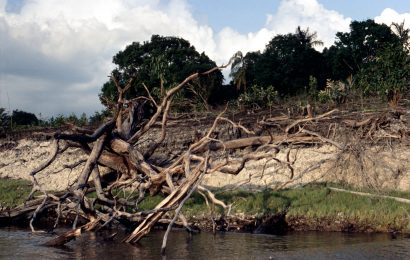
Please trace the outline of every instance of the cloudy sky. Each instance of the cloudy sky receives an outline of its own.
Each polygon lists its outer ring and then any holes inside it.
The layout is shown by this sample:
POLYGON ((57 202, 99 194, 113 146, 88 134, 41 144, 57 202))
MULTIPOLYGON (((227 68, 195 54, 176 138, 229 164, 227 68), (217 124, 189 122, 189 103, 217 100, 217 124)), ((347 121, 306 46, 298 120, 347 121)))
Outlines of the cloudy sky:
POLYGON ((113 67, 111 57, 131 42, 149 40, 152 34, 183 37, 191 42, 199 52, 203 51, 219 64, 226 62, 238 50, 244 52, 262 50, 274 35, 293 32, 298 25, 316 31, 320 39, 329 47, 334 41, 335 32, 347 31, 352 20, 374 19, 380 23, 386 23, 406 21, 406 26, 410 28, 410 1, 402 0, 240 0, 76 0, 0 0, 0 107, 29 111, 47 118, 53 115, 85 112, 89 115, 102 108, 98 99, 100 89, 113 67))

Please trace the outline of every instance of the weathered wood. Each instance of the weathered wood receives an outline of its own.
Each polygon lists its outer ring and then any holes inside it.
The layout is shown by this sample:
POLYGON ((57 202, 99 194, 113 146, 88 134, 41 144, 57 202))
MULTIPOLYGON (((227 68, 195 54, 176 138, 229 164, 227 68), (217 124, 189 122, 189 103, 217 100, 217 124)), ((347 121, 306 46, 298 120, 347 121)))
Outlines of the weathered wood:
POLYGON ((183 206, 186 201, 192 194, 197 188, 202 178, 207 171, 208 157, 205 159, 204 168, 199 176, 197 181, 190 185, 190 189, 182 200, 179 204, 178 208, 176 210, 173 218, 169 224, 167 228, 166 232, 163 238, 163 241, 161 249, 161 254, 165 254, 166 245, 169 232, 171 231, 173 225, 179 216, 180 212, 181 211, 183 206))
MULTIPOLYGON (((248 161, 266 158, 287 166, 291 172, 288 183, 295 181, 293 165, 296 159, 290 160, 290 153, 293 146, 330 143, 346 153, 345 144, 331 137, 331 129, 336 133, 336 128, 327 127, 323 129, 319 123, 339 120, 338 126, 342 119, 340 113, 335 117, 336 109, 314 117, 312 107, 307 109, 308 118, 290 119, 291 114, 266 118, 272 114, 247 115, 245 119, 239 123, 232 119, 235 115, 228 118, 222 117, 226 109, 217 116, 202 117, 196 124, 206 123, 209 128, 206 132, 202 132, 183 146, 183 150, 173 151, 166 164, 161 164, 150 158, 170 134, 168 121, 170 109, 175 94, 193 81, 222 67, 216 67, 204 73, 194 73, 179 84, 163 93, 162 99, 157 101, 152 97, 147 88, 148 97, 138 97, 131 100, 126 100, 125 91, 131 87, 132 79, 122 87, 123 80, 112 79, 117 88, 118 94, 117 103, 112 105, 113 118, 93 132, 72 127, 63 133, 56 133, 50 159, 32 171, 33 183, 39 187, 34 175, 50 165, 64 149, 58 146, 58 140, 66 140, 65 147, 78 147, 85 152, 88 158, 73 188, 63 194, 46 193, 44 189, 39 188, 48 196, 29 201, 24 207, 0 212, 0 220, 32 214, 36 209, 58 206, 58 211, 65 211, 61 215, 74 213, 89 220, 87 224, 65 233, 46 243, 49 247, 62 245, 81 235, 81 233, 103 227, 114 221, 121 223, 138 224, 134 231, 123 241, 134 244, 148 234, 154 225, 160 221, 164 222, 163 218, 166 212, 177 209, 175 216, 169 224, 167 235, 178 216, 183 204, 199 184, 202 175, 217 171, 221 173, 236 174, 240 172, 248 161), (153 210, 143 211, 138 208, 140 202, 149 194, 159 193, 168 194, 153 210), (138 113, 136 105, 141 100, 152 103, 156 108, 155 112, 147 121, 138 113), (243 138, 229 132, 224 134, 222 124, 229 124, 230 128, 235 129, 248 136, 243 138), (98 170, 100 166, 107 166, 114 174, 103 177, 98 170), (285 145, 289 146, 285 160, 276 156, 285 145), (92 189, 93 182, 97 194, 97 199, 84 196, 92 189), (235 153, 235 158, 229 157, 229 153, 249 147, 249 153, 235 153), (158 135, 151 135, 152 128, 162 126, 158 135)), ((346 117, 343 126, 357 127, 371 125, 367 136, 373 136, 388 119, 373 117, 360 122, 350 122, 346 117)), ((229 214, 230 206, 215 197, 212 192, 200 186, 200 190, 207 201, 222 206, 229 214)), ((191 128, 195 119, 175 123, 191 128)), ((184 217, 180 217, 182 225, 189 227, 184 217)), ((390 138, 399 134, 391 132, 385 134, 390 138)), ((303 176, 307 170, 297 174, 303 176)), ((401 137, 407 132, 400 132, 401 137)))
MULTIPOLYGON (((273 136, 259 136, 237 139, 233 140, 224 142, 214 142, 209 145, 209 150, 214 151, 223 149, 230 150, 234 149, 238 149, 251 146, 258 146, 266 144, 311 144, 320 142, 319 138, 312 136, 296 136, 278 135, 273 136)), ((201 149, 195 150, 192 152, 201 152, 205 150, 205 147, 201 147, 201 149)))
POLYGON ((84 195, 84 191, 87 183, 92 172, 102 152, 104 144, 106 138, 106 134, 103 134, 102 136, 98 138, 86 163, 84 167, 82 172, 78 178, 77 182, 77 186, 76 190, 77 194, 80 198, 84 195), (78 191, 82 191, 79 194, 78 191))
POLYGON ((369 118, 368 118, 362 121, 359 121, 359 122, 355 120, 346 119, 342 121, 345 125, 356 128, 356 127, 360 127, 365 126, 371 124, 371 123, 373 120, 373 118, 371 117, 369 118))
POLYGON ((285 132, 288 133, 293 128, 302 123, 308 122, 316 120, 320 120, 326 118, 335 113, 340 111, 338 109, 334 109, 332 110, 327 112, 316 117, 311 117, 303 119, 300 119, 295 121, 288 126, 286 127, 285 132))
POLYGON ((58 154, 59 148, 59 141, 57 140, 53 140, 52 147, 53 147, 49 157, 46 161, 41 164, 30 172, 30 175, 33 176, 47 167, 55 160, 58 154))
POLYGON ((95 141, 105 133, 107 132, 111 132, 112 130, 115 126, 115 120, 111 120, 100 126, 97 130, 96 129, 92 135, 84 134, 67 134, 58 132, 54 134, 54 138, 58 140, 67 140, 71 141, 78 142, 90 143, 95 141))
MULTIPOLYGON (((200 167, 204 164, 200 164, 196 171, 191 174, 184 182, 169 195, 158 204, 154 209, 160 208, 171 207, 177 203, 179 203, 184 196, 188 193, 190 189, 198 180, 202 172, 200 167)), ((125 242, 130 243, 135 243, 139 241, 142 237, 149 233, 151 229, 159 219, 163 216, 165 212, 155 212, 155 213, 148 215, 144 221, 125 239, 125 242)))
POLYGON ((371 197, 376 198, 380 198, 389 199, 404 203, 409 204, 410 204, 410 199, 407 199, 398 197, 383 195, 367 193, 363 192, 353 191, 337 188, 331 187, 327 187, 331 190, 335 191, 348 193, 361 196, 371 197))
POLYGON ((73 230, 68 231, 62 234, 55 238, 50 240, 43 244, 43 245, 47 246, 51 246, 55 247, 62 246, 69 242, 75 238, 81 236, 82 232, 85 231, 90 231, 96 228, 100 219, 95 219, 80 227, 73 230))

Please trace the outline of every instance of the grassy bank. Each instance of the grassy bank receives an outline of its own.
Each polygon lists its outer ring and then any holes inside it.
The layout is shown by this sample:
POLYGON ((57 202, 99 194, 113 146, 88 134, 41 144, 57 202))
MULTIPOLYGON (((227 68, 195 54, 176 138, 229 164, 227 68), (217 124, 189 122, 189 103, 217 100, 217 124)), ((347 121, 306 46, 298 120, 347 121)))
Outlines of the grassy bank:
MULTIPOLYGON (((277 191, 267 190, 253 193, 244 191, 226 192, 216 192, 217 197, 227 203, 232 204, 231 216, 241 219, 245 218, 249 219, 256 218, 262 219, 273 215, 284 214, 291 229, 302 230, 356 231, 378 231, 382 232, 395 231, 410 233, 410 204, 403 203, 390 199, 365 197, 342 192, 332 191, 325 183, 301 188, 277 191)), ((186 202, 183 212, 190 220, 197 219, 209 218, 210 212, 204 200, 199 194, 196 194, 186 202)), ((362 191, 410 199, 410 192, 398 192, 394 191, 376 192, 368 189, 362 191)), ((160 196, 148 199, 141 206, 145 209, 153 208, 160 200, 160 196)), ((215 213, 222 213, 222 208, 216 208, 215 213)), ((342 187, 347 189, 356 190, 350 187, 342 187)), ((330 185, 334 187, 341 187, 336 185, 330 185)))
MULTIPOLYGON (((365 197, 331 190, 328 186, 340 187, 336 185, 318 184, 300 188, 277 191, 268 190, 257 192, 234 191, 228 192, 216 192, 217 197, 227 203, 232 204, 231 215, 238 218, 252 219, 281 214, 285 214, 289 226, 294 229, 339 230, 349 230, 349 226, 352 231, 398 231, 410 233, 410 204, 403 203, 390 199, 365 197)), ((30 192, 30 185, 27 181, 4 179, 0 179, 0 205, 10 207, 21 204, 30 192)), ((190 219, 209 219, 210 211, 201 195, 195 193, 186 203, 183 210, 184 214, 190 219)), ((140 205, 140 209, 151 209, 162 200, 160 196, 146 198, 140 205)), ((410 199, 410 192, 402 192, 390 191, 381 194, 410 199)), ((222 210, 218 207, 214 209, 217 216, 222 210)), ((376 194, 382 193, 368 190, 360 190, 376 194)), ((351 187, 342 187, 353 190, 351 187)))
POLYGON ((25 180, 4 179, 0 179, 0 210, 3 206, 5 208, 9 207, 10 208, 14 207, 23 203, 25 199, 27 199, 32 187, 30 182, 25 180))

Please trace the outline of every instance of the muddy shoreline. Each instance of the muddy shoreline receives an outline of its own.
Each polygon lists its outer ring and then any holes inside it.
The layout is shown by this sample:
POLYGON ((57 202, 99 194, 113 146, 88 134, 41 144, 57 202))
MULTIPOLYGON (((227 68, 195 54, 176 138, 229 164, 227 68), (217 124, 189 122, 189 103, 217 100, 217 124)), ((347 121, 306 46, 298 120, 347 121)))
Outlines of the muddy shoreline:
MULTIPOLYGON (((212 218, 211 216, 205 217, 205 216, 188 219, 191 228, 194 232, 234 232, 258 234, 284 235, 290 232, 304 232, 308 231, 325 232, 366 233, 388 233, 394 236, 399 235, 403 235, 410 238, 410 231, 404 227, 382 226, 364 221, 348 219, 342 217, 312 218, 302 216, 294 217, 296 216, 288 217, 285 212, 277 214, 270 214, 263 216, 256 217, 252 216, 233 216, 212 218)), ((55 222, 55 212, 49 212, 44 214, 37 219, 35 224, 38 230, 55 233, 52 228, 55 222)), ((24 218, 20 219, 14 219, 9 222, 1 221, 0 228, 7 227, 14 227, 28 228, 29 219, 24 218)), ((114 232, 121 230, 126 233, 133 228, 136 224, 126 227, 117 223, 106 227, 105 229, 114 232)), ((73 223, 74 217, 60 219, 59 228, 71 228, 73 223)), ((166 229, 168 225, 168 221, 159 221, 154 228, 157 229, 166 229)), ((184 229, 181 223, 175 223, 174 228, 184 229)), ((78 224, 86 223, 86 221, 80 219, 78 224)))

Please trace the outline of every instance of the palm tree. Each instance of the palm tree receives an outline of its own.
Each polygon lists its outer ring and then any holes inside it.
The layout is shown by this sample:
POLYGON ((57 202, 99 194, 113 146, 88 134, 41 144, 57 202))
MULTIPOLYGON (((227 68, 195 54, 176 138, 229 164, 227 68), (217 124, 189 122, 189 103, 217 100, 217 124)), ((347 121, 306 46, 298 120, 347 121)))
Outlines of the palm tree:
POLYGON ((0 134, 4 133, 9 126, 10 128, 10 116, 9 116, 4 108, 0 108, 0 134))
POLYGON ((232 77, 233 81, 237 88, 237 90, 239 90, 243 87, 244 91, 246 91, 246 72, 247 68, 246 63, 244 60, 243 54, 239 51, 234 55, 232 63, 231 68, 230 76, 232 77))
POLYGON ((295 33, 296 36, 299 40, 303 46, 307 47, 322 46, 323 44, 323 42, 317 39, 317 32, 310 32, 309 28, 308 26, 306 30, 304 30, 300 28, 302 27, 298 26, 295 33))
POLYGON ((404 19, 401 23, 397 23, 393 22, 390 27, 391 27, 392 31, 399 37, 403 44, 405 48, 409 49, 410 45, 410 28, 405 28, 405 22, 404 19))

